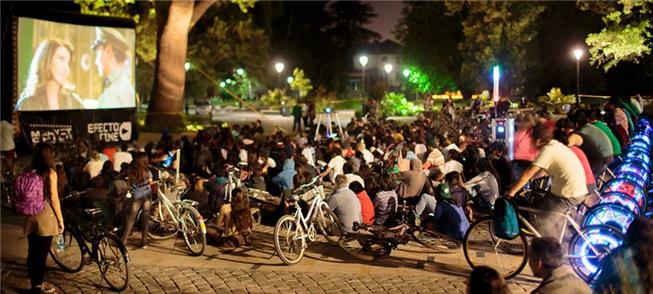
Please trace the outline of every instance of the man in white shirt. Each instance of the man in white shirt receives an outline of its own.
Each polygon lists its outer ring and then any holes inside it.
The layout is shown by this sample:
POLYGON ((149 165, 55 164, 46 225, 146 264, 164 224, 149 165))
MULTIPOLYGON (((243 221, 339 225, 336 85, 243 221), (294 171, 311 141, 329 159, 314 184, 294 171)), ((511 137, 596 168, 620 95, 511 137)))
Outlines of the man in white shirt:
POLYGON ((588 194, 583 167, 579 159, 568 147, 553 139, 553 126, 546 123, 538 123, 533 129, 533 141, 539 153, 535 160, 508 192, 506 197, 513 197, 532 178, 548 174, 551 180, 551 190, 543 199, 535 203, 535 208, 546 212, 536 214, 536 223, 542 236, 549 237, 558 237, 562 229, 559 215, 554 213, 563 213, 581 203, 588 194))
POLYGON ((320 175, 323 177, 328 174, 330 174, 330 179, 333 183, 334 182, 336 177, 341 174, 345 174, 343 172, 343 167, 346 162, 347 162, 342 155, 342 150, 339 148, 335 148, 334 151, 335 156, 331 158, 331 159, 327 165, 327 169, 320 175))
POLYGON ((121 146, 120 151, 114 153, 113 158, 111 159, 113 163, 114 169, 117 173, 121 171, 121 166, 123 163, 127 163, 127 164, 131 163, 133 159, 131 154, 128 152, 128 145, 123 143, 121 146))
POLYGON ((348 184, 350 184, 355 181, 359 182, 363 188, 365 188, 365 184, 363 178, 356 174, 354 174, 353 168, 351 164, 352 163, 346 163, 343 167, 343 172, 347 178, 348 182, 348 184))
POLYGON ((357 148, 362 154, 366 164, 372 164, 374 161, 374 156, 370 150, 366 149, 366 146, 364 142, 362 141, 358 143, 357 148))

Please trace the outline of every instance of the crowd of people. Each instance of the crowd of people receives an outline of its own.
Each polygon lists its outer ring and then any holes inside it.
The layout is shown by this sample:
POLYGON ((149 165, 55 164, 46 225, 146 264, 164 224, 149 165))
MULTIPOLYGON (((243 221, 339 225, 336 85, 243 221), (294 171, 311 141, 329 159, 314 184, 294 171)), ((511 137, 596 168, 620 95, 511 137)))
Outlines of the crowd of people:
MULTIPOLYGON (((550 212, 564 212, 582 203, 591 207, 593 195, 606 167, 628 142, 628 134, 633 132, 633 122, 642 110, 641 101, 612 99, 602 108, 596 105, 573 108, 567 116, 554 121, 546 112, 523 112, 516 116, 516 132, 513 146, 491 141, 491 119, 473 110, 444 108, 442 113, 423 113, 410 123, 402 124, 386 119, 354 118, 335 136, 313 135, 314 129, 297 127, 294 133, 281 131, 265 134, 261 121, 240 125, 219 123, 217 127, 175 140, 165 132, 159 141, 140 146, 123 144, 116 146, 78 140, 75 144, 58 149, 55 167, 58 195, 66 195, 72 190, 92 189, 85 198, 86 205, 104 207, 115 225, 122 228, 122 239, 127 242, 139 211, 148 216, 152 199, 153 183, 157 175, 151 171, 153 166, 172 171, 176 167, 190 179, 190 190, 185 196, 201 203, 199 211, 219 228, 216 237, 222 245, 237 246, 250 243, 252 223, 246 191, 241 188, 233 190, 231 199, 224 199, 230 165, 240 168, 240 180, 248 187, 266 191, 282 199, 281 203, 297 187, 319 176, 334 189, 328 203, 342 223, 346 232, 352 233, 354 222, 391 226, 396 220, 392 217, 400 203, 411 205, 417 222, 428 223, 434 229, 461 241, 475 216, 490 211, 499 196, 513 197, 533 179, 548 175, 551 185, 545 197, 533 205, 547 212, 535 215, 535 222, 543 237, 558 237, 561 228, 550 212), (513 149, 514 159, 508 159, 508 146, 513 149)), ((533 270, 539 269, 543 278, 558 279, 568 274, 567 268, 559 270, 555 253, 530 256, 533 270)), ((541 244, 534 241, 532 253, 553 250, 558 241, 544 238, 541 244)), ((148 218, 141 218, 142 235, 141 246, 147 247, 148 218)), ((494 273, 477 268, 479 279, 489 279, 494 273)))

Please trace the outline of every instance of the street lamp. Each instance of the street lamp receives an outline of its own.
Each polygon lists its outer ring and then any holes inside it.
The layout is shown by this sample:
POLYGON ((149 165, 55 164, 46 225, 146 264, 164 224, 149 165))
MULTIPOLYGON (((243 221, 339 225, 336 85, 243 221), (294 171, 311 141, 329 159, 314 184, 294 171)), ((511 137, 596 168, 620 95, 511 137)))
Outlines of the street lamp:
POLYGON ((242 68, 237 68, 236 71, 237 74, 241 76, 244 76, 245 74, 245 70, 242 68))
POLYGON ((187 62, 185 62, 184 67, 185 71, 189 71, 191 67, 191 63, 187 62))
POLYGON ((360 64, 362 67, 362 89, 364 94, 365 94, 366 82, 365 75, 366 69, 366 65, 367 65, 369 60, 367 55, 361 55, 358 60, 360 64))
POLYGON ((281 71, 282 73, 285 67, 284 63, 278 62, 275 65, 275 70, 277 71, 278 75, 278 85, 280 88, 281 84, 281 71))
POLYGON ((576 60, 576 105, 580 104, 580 98, 579 94, 580 90, 580 69, 579 62, 581 58, 583 55, 583 50, 579 48, 574 50, 573 49, 573 54, 576 60))
POLYGON ((288 76, 286 80, 288 83, 289 84, 291 84, 294 80, 295 79, 291 76, 288 76))
POLYGON ((409 69, 404 69, 402 72, 403 76, 406 78, 408 78, 409 77, 411 72, 410 71, 409 69))
POLYGON ((389 75, 391 72, 393 68, 393 65, 389 63, 386 63, 384 66, 384 70, 386 73, 386 79, 389 86, 390 83, 390 79, 389 75))
POLYGON ((500 72, 500 68, 497 64, 493 68, 493 91, 494 111, 494 116, 497 117, 497 108, 500 97, 499 96, 499 86, 500 72))

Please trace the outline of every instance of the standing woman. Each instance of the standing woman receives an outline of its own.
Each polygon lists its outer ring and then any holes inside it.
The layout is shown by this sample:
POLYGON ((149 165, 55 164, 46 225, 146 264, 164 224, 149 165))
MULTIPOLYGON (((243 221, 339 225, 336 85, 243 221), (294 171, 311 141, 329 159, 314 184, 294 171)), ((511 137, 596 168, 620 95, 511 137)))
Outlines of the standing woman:
POLYGON ((64 223, 58 195, 57 174, 55 170, 54 157, 52 146, 46 143, 39 143, 36 147, 36 152, 33 158, 32 167, 43 179, 43 190, 45 205, 43 210, 36 215, 26 219, 24 231, 28 236, 28 251, 27 262, 28 274, 31 282, 32 292, 37 293, 54 293, 55 289, 44 286, 43 281, 46 269, 46 263, 53 236, 63 233, 64 227, 64 223))
POLYGON ((145 249, 148 245, 147 235, 149 227, 149 219, 151 203, 151 197, 152 191, 150 186, 152 182, 152 174, 149 169, 148 159, 147 154, 143 152, 138 152, 129 169, 128 180, 132 194, 132 200, 131 209, 129 210, 122 236, 122 241, 126 244, 128 238, 131 234, 132 229, 140 208, 143 210, 141 215, 142 234, 141 247, 145 249))

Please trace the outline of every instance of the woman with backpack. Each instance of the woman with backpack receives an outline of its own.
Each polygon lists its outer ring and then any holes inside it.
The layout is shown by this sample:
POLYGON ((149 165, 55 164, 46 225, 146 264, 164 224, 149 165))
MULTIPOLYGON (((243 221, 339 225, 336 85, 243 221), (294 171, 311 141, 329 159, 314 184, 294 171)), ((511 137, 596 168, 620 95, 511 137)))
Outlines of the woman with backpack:
POLYGON ((15 189, 18 200, 17 206, 19 211, 28 216, 25 223, 24 230, 28 237, 28 246, 27 267, 33 293, 54 293, 56 289, 44 286, 43 281, 46 270, 46 262, 53 237, 64 232, 64 222, 61 210, 57 186, 58 177, 55 169, 53 149, 51 145, 44 143, 39 143, 36 147, 36 152, 32 161, 32 172, 27 172, 17 178, 15 189), (38 213, 21 210, 21 207, 43 207, 38 213))
POLYGON ((141 247, 145 249, 148 245, 147 235, 149 227, 149 219, 151 203, 151 196, 152 192, 151 188, 152 180, 152 174, 149 168, 147 153, 139 152, 133 161, 129 169, 128 176, 128 181, 132 195, 132 201, 131 208, 128 213, 123 232, 122 239, 123 243, 127 244, 128 237, 130 236, 139 211, 142 209, 141 220, 142 234, 141 247))

